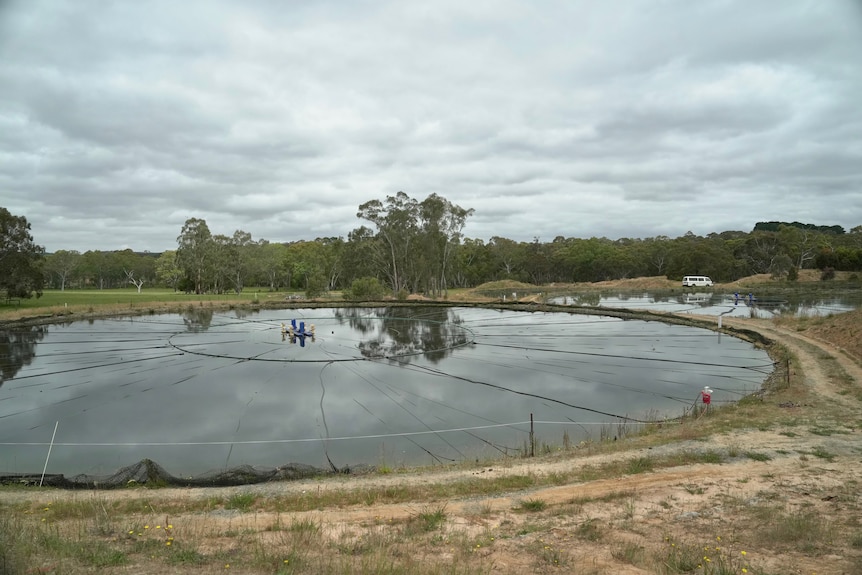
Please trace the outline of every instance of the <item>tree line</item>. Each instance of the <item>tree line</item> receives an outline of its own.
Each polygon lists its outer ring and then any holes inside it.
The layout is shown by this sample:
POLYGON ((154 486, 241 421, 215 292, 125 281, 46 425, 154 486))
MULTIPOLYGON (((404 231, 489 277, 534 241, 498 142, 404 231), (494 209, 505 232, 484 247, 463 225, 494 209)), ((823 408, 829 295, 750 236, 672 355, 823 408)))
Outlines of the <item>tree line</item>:
POLYGON ((240 293, 249 285, 273 290, 301 290, 311 298, 336 289, 355 299, 422 293, 436 298, 448 289, 472 287, 491 281, 510 279, 533 284, 588 282, 650 276, 680 279, 685 275, 708 275, 716 282, 729 282, 749 275, 768 273, 773 277, 794 280, 800 269, 862 271, 862 225, 845 232, 843 227, 760 221, 751 232, 727 231, 700 236, 690 232, 680 237, 623 238, 619 239, 560 237, 547 241, 520 242, 495 235, 487 241, 464 237, 462 231, 473 210, 465 209, 434 193, 420 201, 400 192, 383 200, 371 200, 359 206, 356 217, 364 222, 345 237, 328 237, 284 243, 254 240, 250 233, 238 229, 231 235, 213 234, 204 219, 188 218, 177 237, 177 249, 155 254, 124 251, 87 251, 59 250, 48 255, 34 242, 26 219, 0 207, 0 289, 9 297, 28 297, 46 286, 62 290, 70 287, 104 289, 133 285, 140 291, 145 286, 160 286, 190 293, 240 293))

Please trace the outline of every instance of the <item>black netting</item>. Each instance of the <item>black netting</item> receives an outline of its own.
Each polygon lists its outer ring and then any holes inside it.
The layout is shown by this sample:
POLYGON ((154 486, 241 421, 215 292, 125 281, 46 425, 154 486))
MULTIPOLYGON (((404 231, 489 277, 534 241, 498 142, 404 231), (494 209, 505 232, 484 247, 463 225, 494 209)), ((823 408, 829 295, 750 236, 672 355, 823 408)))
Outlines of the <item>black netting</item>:
POLYGON ((149 459, 145 459, 133 464, 122 468, 110 476, 78 475, 70 477, 60 474, 45 475, 43 479, 41 474, 17 474, 0 476, 0 484, 42 485, 69 489, 110 489, 138 485, 196 487, 231 486, 277 481, 289 481, 336 474, 361 474, 373 471, 373 466, 362 465, 333 470, 327 470, 304 464, 292 463, 273 468, 262 468, 246 465, 215 471, 192 477, 179 477, 170 473, 157 463, 149 459))

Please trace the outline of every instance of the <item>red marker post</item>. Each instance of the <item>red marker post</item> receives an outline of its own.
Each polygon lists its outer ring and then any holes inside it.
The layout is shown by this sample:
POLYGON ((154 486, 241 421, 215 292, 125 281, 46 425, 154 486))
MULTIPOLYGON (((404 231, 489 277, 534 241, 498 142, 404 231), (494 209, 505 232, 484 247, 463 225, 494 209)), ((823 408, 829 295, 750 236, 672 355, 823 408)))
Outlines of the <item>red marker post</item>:
POLYGON ((700 393, 702 401, 706 408, 710 408, 712 391, 707 385, 700 393))

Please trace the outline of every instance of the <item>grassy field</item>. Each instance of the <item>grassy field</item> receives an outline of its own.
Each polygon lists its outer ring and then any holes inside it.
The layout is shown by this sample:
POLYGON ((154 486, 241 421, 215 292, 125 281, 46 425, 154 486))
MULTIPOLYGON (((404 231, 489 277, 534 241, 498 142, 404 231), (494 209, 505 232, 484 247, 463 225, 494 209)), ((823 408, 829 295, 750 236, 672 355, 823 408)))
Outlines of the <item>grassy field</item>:
MULTIPOLYGON (((0 320, 16 320, 26 318, 45 318, 78 315, 114 315, 126 312, 134 314, 153 312, 164 312, 185 308, 190 305, 199 306, 250 306, 254 305, 273 306, 286 302, 290 298, 297 298, 301 301, 303 297, 300 292, 271 292, 267 289, 249 288, 238 294, 231 292, 223 294, 188 294, 167 289, 145 288, 139 294, 134 287, 129 289, 89 290, 45 290, 42 296, 8 302, 0 301, 0 320)), ((340 299, 340 295, 335 294, 326 299, 340 299)))
POLYGON ((0 305, 0 309, 26 308, 31 309, 71 306, 90 306, 113 305, 134 306, 154 302, 162 303, 169 302, 174 303, 240 301, 251 302, 269 297, 286 297, 286 292, 271 293, 267 291, 251 289, 240 294, 230 293, 219 295, 202 294, 198 295, 157 288, 143 289, 140 294, 134 287, 128 289, 84 290, 45 290, 40 298, 23 299, 15 303, 0 305))

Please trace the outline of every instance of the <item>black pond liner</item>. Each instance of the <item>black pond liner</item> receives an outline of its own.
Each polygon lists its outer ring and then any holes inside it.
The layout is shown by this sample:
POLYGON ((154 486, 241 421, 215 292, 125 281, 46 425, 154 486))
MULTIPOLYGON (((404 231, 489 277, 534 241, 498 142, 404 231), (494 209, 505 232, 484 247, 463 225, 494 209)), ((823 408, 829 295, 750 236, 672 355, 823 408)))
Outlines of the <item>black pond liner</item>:
POLYGON ((0 484, 9 485, 43 486, 67 489, 109 489, 131 487, 136 485, 190 487, 221 487, 263 483, 267 482, 299 480, 330 475, 340 475, 347 474, 358 475, 370 473, 374 470, 373 466, 363 465, 327 470, 302 463, 290 463, 271 469, 244 465, 191 477, 182 477, 171 474, 160 465, 149 459, 144 459, 136 463, 122 468, 108 476, 102 476, 81 474, 70 477, 60 474, 50 474, 43 476, 32 474, 15 474, 0 476, 0 484))
MULTIPOLYGON (((564 390, 569 395, 558 396, 556 389, 548 392, 548 397, 533 392, 532 388, 512 386, 512 390, 502 386, 489 374, 490 367, 499 370, 505 369, 507 374, 513 369, 508 361, 503 363, 497 359, 503 353, 501 350, 518 349, 519 359, 526 359, 522 372, 526 373, 529 378, 533 373, 544 373, 533 369, 535 358, 532 354, 529 358, 520 358, 520 356, 535 352, 573 354, 574 352, 582 356, 613 357, 621 362, 627 359, 646 359, 651 361, 666 361, 662 357, 632 358, 628 342, 622 345, 618 354, 609 353, 604 347, 588 347, 580 351, 570 348, 567 341, 550 339, 540 345, 533 344, 532 349, 524 341, 510 341, 514 332, 515 336, 522 333, 532 334, 532 328, 537 325, 544 327, 543 334, 549 328, 558 330, 550 335, 556 336, 559 330, 569 330, 568 320, 561 324, 548 323, 542 315, 533 316, 537 319, 524 322, 519 320, 530 318, 530 315, 517 317, 518 321, 502 325, 495 323, 502 311, 559 313, 569 316, 602 316, 601 324, 610 318, 658 321, 661 324, 676 324, 696 328, 715 328, 712 322, 697 319, 648 312, 634 312, 627 310, 609 310, 596 308, 574 308, 568 306, 540 305, 539 304, 477 305, 476 307, 467 304, 432 306, 429 305, 403 306, 417 309, 396 311, 401 306, 385 305, 353 315, 348 314, 348 310, 339 310, 338 325, 352 325, 352 321, 360 327, 364 325, 362 322, 372 322, 374 326, 384 321, 390 321, 393 326, 400 327, 397 322, 408 321, 414 323, 418 321, 430 322, 434 326, 448 326, 444 334, 446 337, 429 347, 424 340, 417 343, 411 339, 406 344, 398 340, 384 341, 382 345, 374 338, 357 336, 347 341, 351 345, 347 346, 337 339, 342 333, 340 331, 328 349, 323 344, 330 344, 325 330, 316 345, 309 344, 302 357, 294 354, 300 345, 294 345, 294 341, 286 342, 285 323, 298 314, 280 309, 278 313, 273 313, 271 318, 254 316, 252 320, 243 315, 211 326, 211 319, 206 324, 198 324, 187 317, 182 317, 183 323, 166 324, 170 329, 164 331, 172 334, 166 341, 159 341, 159 347, 153 349, 161 349, 166 342, 184 358, 181 368, 188 371, 189 365, 194 368, 196 358, 216 357, 233 361, 228 366, 251 366, 251 360, 258 360, 256 365, 269 366, 279 364, 295 366, 300 364, 347 365, 346 378, 340 374, 341 381, 333 377, 326 381, 328 386, 330 383, 339 382, 343 387, 336 389, 342 392, 342 396, 332 392, 327 397, 342 398, 345 389, 350 389, 344 382, 351 376, 378 391, 373 373, 360 372, 352 367, 358 361, 368 362, 366 365, 373 365, 390 370, 395 365, 400 367, 402 364, 411 368, 411 379, 447 376, 453 383, 450 384, 454 398, 445 403, 438 398, 427 399, 414 393, 416 390, 406 385, 402 391, 412 399, 418 397, 428 401, 429 404, 440 405, 456 415, 465 414, 473 419, 480 419, 479 423, 483 425, 477 427, 475 421, 465 424, 453 419, 448 429, 427 429, 412 430, 402 434, 410 441, 413 436, 424 435, 437 437, 450 431, 460 431, 469 435, 474 435, 468 431, 481 428, 513 427, 516 436, 527 434, 523 419, 517 417, 520 413, 509 416, 503 423, 494 421, 495 425, 488 425, 489 420, 484 411, 476 410, 478 414, 465 412, 465 404, 469 404, 464 394, 466 389, 499 389, 509 394, 503 403, 507 408, 513 401, 510 398, 525 401, 523 411, 525 415, 529 410, 530 423, 533 419, 533 409, 543 410, 550 415, 537 414, 537 422, 542 424, 590 425, 607 423, 601 421, 578 421, 565 416, 568 410, 575 410, 580 414, 590 412, 612 418, 613 421, 640 421, 628 415, 628 410, 613 411, 613 405, 602 410, 583 406, 575 390, 567 387, 564 390), (464 355, 464 359, 471 360, 481 367, 478 372, 461 371, 452 373, 437 368, 437 362, 456 348, 470 350, 476 349, 474 346, 477 344, 472 329, 477 325, 472 321, 494 326, 488 333, 479 332, 484 339, 478 342, 479 348, 493 350, 478 357, 464 355), (251 342, 245 349, 232 340, 202 338, 205 331, 212 327, 214 333, 218 328, 228 330, 236 325, 252 326, 257 329, 247 332, 266 339, 259 340, 247 339, 251 342), (467 322, 454 321, 448 311, 449 308, 485 308, 493 312, 492 322, 488 323, 489 318, 481 315, 467 322), (448 321, 439 321, 432 318, 439 314, 428 315, 428 310, 436 308, 447 309, 445 319, 448 321), (251 345, 265 341, 271 356, 261 357, 260 349, 251 345), (422 363, 411 364, 409 358, 423 358, 427 360, 422 363), (276 352, 283 354, 273 358, 272 355, 276 352), (415 318, 407 317, 411 313, 417 314, 415 318), (281 322, 281 335, 279 340, 279 322, 281 322), (493 339, 502 335, 507 339, 493 339), (397 348, 391 341, 402 346, 397 348), (562 410, 558 413, 553 409, 562 410)), ((68 489, 110 489, 139 484, 152 486, 210 487, 210 486, 225 486, 303 479, 337 474, 361 474, 373 470, 375 467, 355 459, 355 452, 349 448, 342 448, 338 456, 327 451, 327 445, 330 450, 337 449, 337 443, 329 445, 329 440, 379 438, 402 435, 397 427, 391 433, 390 430, 373 431, 365 436, 343 437, 334 431, 331 438, 329 429, 326 430, 326 437, 321 436, 318 441, 322 443, 323 453, 329 463, 328 467, 315 466, 315 463, 319 465, 320 453, 313 455, 318 460, 304 463, 297 462, 300 459, 296 453, 278 453, 276 457, 257 457, 258 462, 264 462, 265 466, 258 466, 251 457, 245 457, 247 463, 229 468, 228 461, 234 449, 234 444, 284 443, 311 445, 311 437, 286 434, 288 439, 268 438, 264 441, 258 441, 258 436, 232 438, 212 444, 231 446, 224 461, 225 466, 207 472, 211 462, 208 460, 196 467, 186 467, 181 475, 173 475, 166 468, 182 468, 188 462, 181 458, 172 458, 164 453, 150 455, 146 453, 128 453, 129 457, 125 461, 137 459, 144 456, 139 462, 121 468, 112 473, 101 464, 97 470, 91 466, 88 473, 85 465, 77 465, 77 471, 84 471, 82 474, 34 473, 34 468, 41 468, 41 463, 37 465, 32 463, 39 460, 36 458, 30 464, 18 465, 19 469, 10 469, 0 476, 0 483, 8 484, 43 485, 68 489), (293 462, 275 467, 269 467, 270 462, 293 458, 293 462), (339 467, 332 463, 333 459, 340 463, 353 458, 354 463, 339 467)), ((183 377, 163 380, 153 375, 148 375, 140 380, 143 382, 140 393, 148 392, 150 389, 161 389, 159 386, 175 386, 190 379, 184 372, 178 375, 183 377)), ((448 441, 442 439, 436 444, 426 447, 417 443, 417 447, 432 456, 436 461, 457 459, 448 459, 456 456, 447 451, 438 458, 429 449, 446 449, 447 446, 457 452, 461 459, 468 458, 458 450, 459 446, 451 445, 448 441)), ((248 388, 247 394, 257 394, 259 388, 262 394, 266 391, 279 391, 279 381, 273 374, 277 374, 275 370, 263 374, 257 387, 248 388), (264 387, 264 384, 273 388, 264 387)), ((553 369, 546 372, 557 378, 569 378, 568 372, 560 373, 564 369, 579 368, 583 363, 580 359, 570 360, 568 354, 556 364, 550 364, 552 368, 559 368, 555 371, 553 369)), ((682 393, 674 393, 676 388, 672 388, 671 392, 643 392, 651 395, 663 396, 665 393, 682 396, 680 398, 670 397, 673 400, 681 402, 687 406, 690 398, 683 397, 691 383, 686 377, 678 377, 679 381, 661 382, 669 385, 678 385, 680 389, 685 389, 682 393)), ((162 446, 163 442, 145 443, 124 443, 122 440, 116 443, 102 443, 105 431, 99 431, 96 442, 76 443, 74 440, 67 444, 57 443, 58 446, 108 445, 128 446, 155 445, 162 446)), ((740 339, 765 344, 769 341, 753 331, 723 329, 740 339)), ((616 386, 614 389, 632 390, 601 375, 596 379, 583 379, 583 383, 616 386)), ((501 452, 498 446, 487 438, 476 438, 491 446, 507 456, 509 449, 516 450, 521 446, 517 442, 502 446, 507 450, 501 452)), ((404 330, 392 332, 400 336, 402 333, 412 337, 424 337, 429 330, 414 330, 416 334, 404 330)), ((613 337, 613 333, 606 334, 604 326, 596 327, 599 331, 588 334, 592 341, 600 336, 613 337)), ((702 362, 700 358, 694 360, 681 359, 677 363, 681 364, 714 365, 702 362)), ((127 356, 120 356, 123 363, 150 359, 149 356, 129 359, 127 356)), ((161 335, 162 325, 157 321, 152 323, 155 335, 161 335)), ((370 422, 376 416, 377 410, 373 413, 366 406, 359 404, 370 415, 365 418, 370 422)), ((135 329, 151 327, 147 321, 135 321, 135 329)), ((118 354, 131 353, 125 349, 107 349, 106 353, 118 354)), ((36 373, 26 377, 57 377, 54 373, 36 373)), ((385 400, 392 400, 392 397, 381 392, 381 404, 388 405, 385 400)), ((74 369, 67 372, 91 369, 93 366, 72 366, 74 369)), ((485 407, 484 396, 478 395, 477 406, 485 407)), ((331 414, 327 405, 327 414, 322 413, 323 395, 320 393, 321 417, 331 414)), ((609 401, 616 401, 620 391, 609 395, 609 401)), ((244 409, 251 405, 251 401, 247 402, 238 420, 246 417, 244 409)), ((40 329, 37 339, 40 343, 46 334, 40 329)), ((257 423, 264 420, 256 414, 250 418, 257 423)), ((53 417, 47 420, 42 427, 47 430, 48 423, 54 424, 53 417)), ((146 373, 153 370, 140 368, 136 373, 146 373)), ((135 409, 146 410, 146 406, 135 404, 135 409)), ((109 401, 104 401, 96 407, 109 405, 109 401)), ((314 398, 317 399, 317 388, 313 386, 314 398)), ((311 341, 314 341, 314 329, 311 328, 311 341)), ((255 407, 268 404, 256 401, 255 407)), ((306 378, 317 386, 315 378, 306 378)), ((767 365, 749 366, 766 369, 767 365)), ((77 455, 71 459, 75 463, 79 462, 77 455)), ((124 385, 130 385, 139 381, 124 382, 124 385)), ((114 331, 108 331, 106 337, 110 337, 114 331)), ((297 317, 309 319, 307 315, 300 315, 297 317)), ((584 325, 597 322, 590 321, 578 325, 584 325)), ((61 388, 70 387, 67 381, 61 388)), ((278 422, 286 418, 279 415, 278 422)), ((33 408, 21 413, 33 412, 33 408)), ((108 400, 115 401, 114 397, 108 397, 108 400)), ((27 429, 23 426, 17 426, 18 429, 27 429)), ((82 415, 87 409, 79 410, 82 415)), ((30 388, 37 388, 28 382, 30 388)), ((20 445, 31 445, 30 443, 21 443, 20 445)), ((570 380, 563 381, 567 386, 570 380)), ((709 331, 703 333, 706 338, 709 331)), ((89 379, 81 383, 90 383, 89 379)), ((322 389, 323 380, 319 380, 322 389)), ((337 327, 338 331, 346 328, 337 327)), ((14 460, 13 455, 7 459, 14 460)), ((189 443, 189 445, 205 445, 189 443)), ((657 334, 650 337, 660 337, 657 334)), ((699 384, 693 387, 699 389, 699 384)), ((91 417, 90 411, 86 417, 91 417)), ((281 369, 280 367, 267 369, 281 369)), ((121 417, 117 421, 123 422, 121 417)), ((374 336, 374 331, 369 331, 374 336)), ((381 421, 384 425, 390 425, 381 421)))

